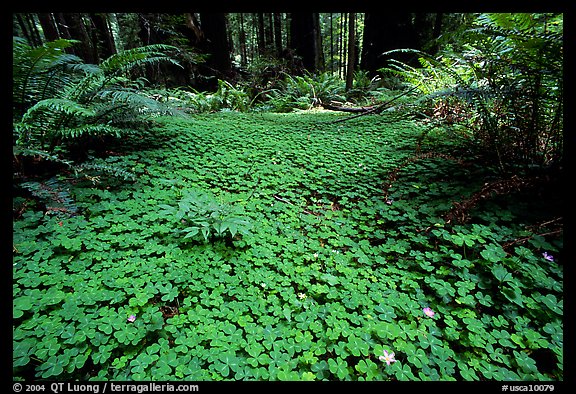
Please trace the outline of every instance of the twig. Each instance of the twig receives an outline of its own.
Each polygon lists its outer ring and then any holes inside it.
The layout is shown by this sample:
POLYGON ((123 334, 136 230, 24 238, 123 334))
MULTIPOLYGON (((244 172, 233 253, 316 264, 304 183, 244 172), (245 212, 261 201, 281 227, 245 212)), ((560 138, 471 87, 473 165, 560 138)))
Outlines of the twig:
POLYGON ((260 176, 259 176, 254 187, 253 188, 250 194, 246 200, 247 201, 249 201, 253 195, 260 182, 261 178, 260 176))
POLYGON ((288 204, 291 205, 295 206, 295 204, 291 203, 291 202, 280 197, 276 195, 273 195, 274 198, 280 201, 288 204))
POLYGON ((510 247, 515 244, 523 243, 531 239, 536 236, 539 236, 544 237, 550 235, 554 235, 562 232, 563 230, 564 229, 560 229, 552 231, 545 233, 537 234, 533 234, 527 237, 521 238, 507 243, 501 246, 504 248, 506 248, 510 247))
MULTIPOLYGON (((273 197, 279 201, 286 203, 293 206, 297 206, 291 202, 280 197, 276 195, 273 195, 273 197)), ((315 213, 304 210, 303 211, 303 212, 311 215, 318 216, 315 213)))

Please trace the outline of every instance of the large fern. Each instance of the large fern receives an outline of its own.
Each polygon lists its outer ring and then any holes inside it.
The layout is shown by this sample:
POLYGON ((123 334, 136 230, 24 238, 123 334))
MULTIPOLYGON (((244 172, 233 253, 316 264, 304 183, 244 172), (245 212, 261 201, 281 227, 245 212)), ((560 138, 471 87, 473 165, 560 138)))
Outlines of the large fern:
POLYGON ((302 76, 293 76, 285 74, 284 82, 277 88, 271 89, 268 93, 270 99, 270 103, 276 111, 283 112, 289 111, 293 109, 309 109, 323 102, 328 102, 332 100, 344 101, 345 86, 342 80, 330 73, 326 72, 315 75, 309 73, 302 76))
POLYGON ((13 144, 14 180, 21 188, 29 190, 34 197, 44 202, 47 211, 60 213, 75 214, 76 209, 62 182, 53 177, 45 181, 31 180, 26 172, 29 168, 39 168, 38 163, 51 163, 53 169, 63 168, 75 178, 85 178, 97 183, 101 175, 108 174, 127 180, 134 180, 134 175, 121 168, 92 162, 75 163, 69 154, 72 147, 79 147, 83 155, 88 156, 84 145, 89 141, 109 136, 119 137, 128 133, 135 133, 147 126, 153 116, 167 114, 181 114, 168 105, 150 98, 143 90, 147 82, 144 78, 132 78, 132 74, 141 70, 146 66, 164 62, 179 64, 168 54, 176 48, 165 45, 153 45, 132 49, 115 54, 98 65, 86 64, 77 57, 64 51, 77 42, 72 40, 58 40, 33 48, 24 39, 13 37, 13 144))
POLYGON ((419 56, 422 68, 415 68, 393 60, 384 71, 402 77, 406 83, 419 86, 424 96, 414 103, 419 111, 426 105, 434 108, 452 106, 451 112, 466 108, 469 114, 463 118, 476 140, 489 152, 495 153, 502 169, 508 164, 553 164, 562 160, 563 74, 561 16, 550 14, 480 14, 472 27, 462 33, 458 40, 465 43, 453 50, 448 47, 442 51, 440 57, 434 58, 424 53, 410 49, 401 49, 389 52, 410 52, 419 56))
POLYGON ((63 39, 47 43, 39 47, 31 47, 23 38, 13 37, 13 95, 14 115, 17 119, 31 106, 42 99, 56 97, 62 86, 69 84, 71 75, 62 71, 67 67, 81 62, 78 57, 65 53, 65 49, 73 45, 74 41, 63 39))
POLYGON ((178 111, 141 93, 142 83, 135 83, 129 77, 129 73, 145 66, 162 62, 178 64, 167 52, 177 49, 166 45, 151 45, 127 50, 111 56, 99 65, 87 65, 82 63, 78 57, 67 54, 63 51, 76 42, 69 40, 59 40, 45 44, 37 48, 33 48, 20 38, 14 38, 14 52, 13 71, 14 78, 13 93, 15 102, 14 137, 15 143, 26 147, 52 151, 61 144, 67 145, 76 143, 87 137, 110 135, 117 136, 122 135, 122 129, 134 130, 138 127, 149 122, 151 116, 159 114, 174 114, 178 111))

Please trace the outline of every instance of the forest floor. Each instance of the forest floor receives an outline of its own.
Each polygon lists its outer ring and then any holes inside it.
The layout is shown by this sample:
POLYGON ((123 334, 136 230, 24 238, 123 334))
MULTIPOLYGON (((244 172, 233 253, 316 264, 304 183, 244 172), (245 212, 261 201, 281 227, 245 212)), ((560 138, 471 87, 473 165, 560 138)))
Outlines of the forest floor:
POLYGON ((149 134, 118 143, 93 162, 118 167, 137 175, 133 182, 105 177, 71 184, 69 192, 78 210, 75 215, 45 214, 45 209, 22 208, 14 223, 13 294, 14 378, 137 380, 563 380, 563 302, 562 232, 554 230, 562 213, 554 195, 545 190, 492 193, 482 188, 499 180, 496 170, 478 160, 448 132, 435 131, 421 139, 425 126, 412 121, 387 121, 385 116, 372 115, 334 124, 348 114, 316 112, 283 114, 222 112, 181 119, 163 117, 149 134), (181 217, 166 215, 168 205, 189 213, 196 209, 215 214, 184 225, 181 217), (225 222, 230 211, 235 218, 225 222))

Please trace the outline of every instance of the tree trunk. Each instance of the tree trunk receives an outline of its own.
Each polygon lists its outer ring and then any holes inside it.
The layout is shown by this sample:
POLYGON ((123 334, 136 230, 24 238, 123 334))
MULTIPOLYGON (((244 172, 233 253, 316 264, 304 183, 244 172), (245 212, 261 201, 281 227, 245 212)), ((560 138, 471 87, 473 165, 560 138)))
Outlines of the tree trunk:
MULTIPOLYGON (((54 15, 57 29, 60 37, 66 39, 70 39, 72 38, 67 26, 66 22, 62 13, 56 13, 54 15)), ((78 50, 75 45, 65 49, 66 53, 73 54, 79 57, 78 50)))
MULTIPOLYGON (((143 45, 164 44, 166 37, 158 27, 162 22, 162 14, 144 13, 138 13, 138 20, 140 29, 137 34, 143 45)), ((164 75, 162 75, 160 65, 146 64, 144 73, 147 79, 153 84, 164 82, 166 85, 166 79, 164 75)))
POLYGON ((239 15, 239 41, 240 49, 241 61, 241 65, 244 66, 247 64, 247 56, 246 39, 246 35, 244 27, 244 20, 243 15, 241 12, 239 15))
POLYGON ((29 26, 28 28, 27 23, 22 16, 22 14, 16 13, 15 16, 18 22, 18 24, 23 35, 29 45, 34 46, 35 46, 33 39, 29 31, 29 26))
POLYGON ((323 71, 325 66, 322 39, 320 20, 319 13, 314 13, 314 26, 313 26, 315 34, 315 43, 314 47, 315 57, 315 70, 323 71))
POLYGON ((257 33, 258 53, 262 56, 265 52, 265 43, 264 20, 263 13, 257 13, 258 22, 257 29, 257 33))
POLYGON ((76 54, 87 63, 94 64, 98 63, 96 58, 95 60, 92 48, 91 41, 87 30, 82 18, 82 15, 78 13, 68 13, 63 15, 63 17, 71 37, 80 41, 76 48, 76 54))
POLYGON ((273 13, 267 13, 267 27, 265 31, 265 43, 266 53, 272 55, 274 52, 275 45, 274 38, 273 17, 273 13))
POLYGON ((226 13, 200 13, 201 27, 206 40, 205 45, 205 51, 210 55, 206 62, 206 66, 223 75, 230 73, 231 69, 231 62, 226 23, 226 13))
POLYGON ((46 41, 54 41, 60 38, 56 24, 54 16, 50 13, 38 13, 37 15, 46 41))
POLYGON ((315 17, 313 13, 291 13, 290 32, 290 46, 301 60, 303 67, 310 72, 315 72, 317 68, 316 38, 315 21, 315 17))
POLYGON ((348 38, 348 55, 347 64, 346 83, 345 87, 346 91, 352 90, 354 77, 355 53, 355 19, 356 13, 349 13, 348 38))
POLYGON ((15 16, 22 35, 27 40, 28 44, 34 47, 42 45, 42 40, 39 33, 34 19, 32 14, 25 14, 17 13, 13 15, 15 16))
POLYGON ((107 14, 97 13, 95 14, 90 14, 90 18, 93 24, 94 40, 93 44, 97 51, 98 57, 101 61, 116 53, 116 48, 110 26, 108 21, 107 14))
POLYGON ((364 37, 362 53, 361 68, 373 75, 377 74, 379 69, 387 66, 387 60, 392 58, 403 61, 409 62, 413 60, 414 56, 397 54, 393 56, 384 56, 383 53, 392 49, 411 48, 415 46, 414 32, 411 13, 391 12, 384 13, 366 13, 364 21, 364 37))
POLYGON ((342 34, 343 41, 342 48, 342 54, 341 65, 342 75, 343 79, 346 79, 347 72, 346 67, 347 63, 348 35, 348 13, 343 13, 342 28, 343 29, 342 34))
POLYGON ((342 61, 344 57, 344 18, 345 14, 340 12, 339 29, 338 52, 338 74, 342 79, 343 75, 342 61))
POLYGON ((276 56, 279 57, 281 56, 283 48, 282 41, 281 14, 280 13, 275 13, 273 14, 274 22, 274 37, 276 56))
POLYGON ((434 55, 438 52, 439 48, 438 40, 442 32, 443 13, 437 13, 436 12, 434 25, 432 33, 433 44, 431 46, 430 50, 430 54, 434 55))
POLYGON ((34 43, 38 46, 42 45, 42 41, 39 30, 38 31, 37 25, 34 14, 28 13, 30 14, 26 14, 27 19, 29 24, 30 34, 33 39, 34 43))
POLYGON ((333 22, 333 15, 334 14, 330 13, 330 70, 333 74, 334 70, 334 41, 333 22))

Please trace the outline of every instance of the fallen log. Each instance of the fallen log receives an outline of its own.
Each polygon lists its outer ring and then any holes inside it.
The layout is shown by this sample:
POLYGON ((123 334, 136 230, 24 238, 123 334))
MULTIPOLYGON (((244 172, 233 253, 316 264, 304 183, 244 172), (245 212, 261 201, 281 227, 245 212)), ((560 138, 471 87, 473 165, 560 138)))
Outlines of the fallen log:
POLYGON ((330 122, 331 123, 337 123, 342 122, 356 118, 362 116, 370 114, 379 113, 385 110, 389 104, 398 99, 408 94, 417 89, 420 85, 417 85, 412 88, 393 98, 385 102, 368 107, 359 107, 353 110, 351 107, 342 107, 349 109, 345 112, 357 112, 357 114, 346 118, 330 122))
POLYGON ((333 102, 329 104, 325 103, 321 104, 323 108, 330 110, 346 112, 357 113, 361 113, 368 112, 374 109, 377 105, 370 106, 366 107, 350 107, 332 104, 333 102))

